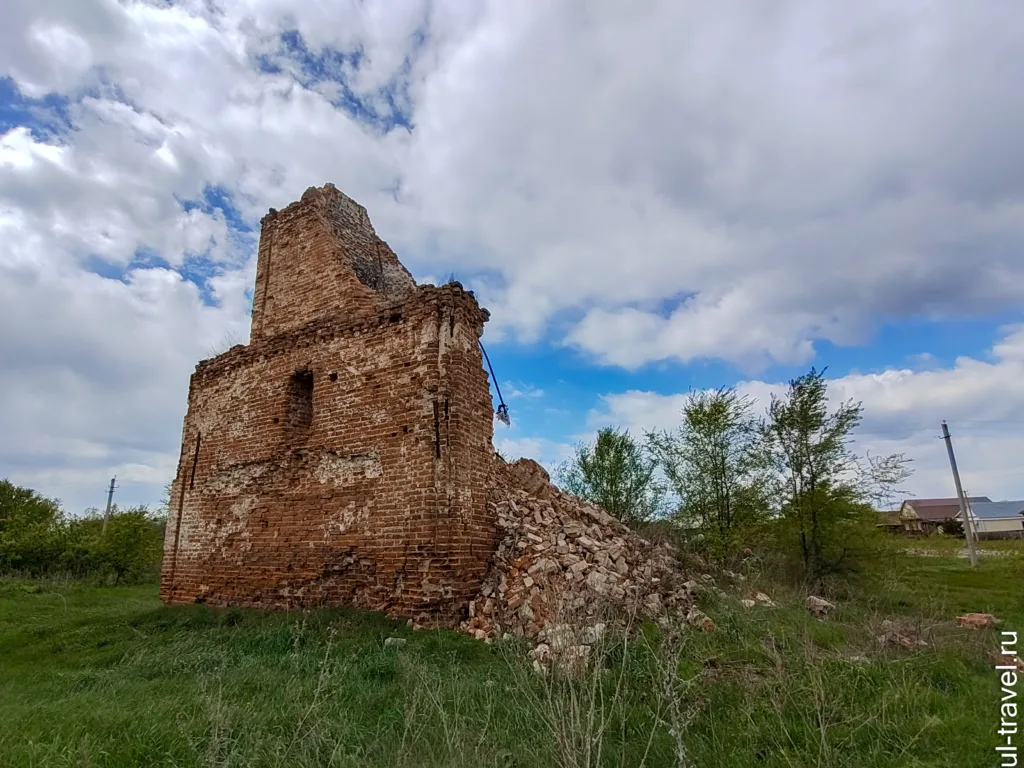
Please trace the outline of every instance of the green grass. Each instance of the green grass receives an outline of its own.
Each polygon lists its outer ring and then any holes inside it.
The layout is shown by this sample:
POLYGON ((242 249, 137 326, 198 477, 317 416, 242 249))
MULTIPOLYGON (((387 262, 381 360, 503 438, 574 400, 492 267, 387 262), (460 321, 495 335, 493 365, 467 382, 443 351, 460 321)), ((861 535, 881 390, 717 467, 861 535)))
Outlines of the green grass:
MULTIPOLYGON (((934 534, 915 538, 907 538, 896 536, 890 543, 900 548, 911 551, 918 550, 925 550, 938 554, 953 556, 959 554, 966 557, 966 543, 964 539, 940 534, 934 534)), ((983 554, 987 553, 1021 552, 1024 547, 1024 540, 1016 539, 985 539, 976 542, 976 549, 983 554)))
POLYGON ((743 610, 732 597, 708 596, 702 605, 718 624, 716 633, 685 632, 672 652, 663 629, 647 624, 631 643, 604 647, 595 674, 572 682, 538 676, 522 660, 523 647, 513 643, 488 646, 452 632, 414 631, 378 615, 334 610, 287 614, 160 605, 154 587, 97 587, 0 580, 0 766, 416 766, 677 765, 680 748, 694 766, 959 766, 992 764, 999 687, 987 653, 996 648, 996 632, 956 629, 954 616, 969 610, 995 613, 1008 629, 1024 630, 1024 557, 984 558, 976 571, 957 558, 894 556, 874 575, 834 596, 840 607, 826 623, 808 616, 798 591, 757 583, 779 602, 779 608, 743 610), (878 647, 875 637, 883 619, 892 619, 930 644, 919 651, 878 647), (399 650, 383 647, 389 635, 409 639, 399 650), (669 731, 672 722, 683 723, 681 746, 669 731))

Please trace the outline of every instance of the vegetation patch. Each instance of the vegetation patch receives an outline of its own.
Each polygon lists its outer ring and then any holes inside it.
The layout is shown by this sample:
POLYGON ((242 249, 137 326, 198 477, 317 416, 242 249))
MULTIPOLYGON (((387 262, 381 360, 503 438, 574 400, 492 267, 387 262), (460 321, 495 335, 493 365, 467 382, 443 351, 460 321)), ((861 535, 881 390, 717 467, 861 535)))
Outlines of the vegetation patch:
POLYGON ((0 579, 0 764, 23 766, 479 766, 715 765, 720 766, 972 766, 993 749, 993 722, 978 713, 996 712, 999 691, 989 655, 997 646, 995 631, 958 629, 954 617, 968 609, 996 614, 1008 627, 1024 627, 1024 600, 1017 586, 1024 577, 1024 552, 1019 549, 1006 557, 984 557, 976 570, 956 556, 914 556, 893 551, 882 564, 844 588, 834 613, 820 621, 803 608, 804 588, 749 571, 744 580, 700 593, 700 605, 718 624, 714 633, 644 622, 627 638, 611 635, 595 647, 593 662, 581 675, 537 674, 520 642, 481 643, 457 632, 412 629, 376 614, 336 609, 288 613, 159 604, 154 586, 109 586, 49 581, 0 579), (920 634, 928 647, 881 646, 877 628, 886 619, 920 634), (770 595, 777 608, 743 608, 739 599, 753 588, 770 595), (405 638, 405 645, 385 645, 387 637, 405 638))

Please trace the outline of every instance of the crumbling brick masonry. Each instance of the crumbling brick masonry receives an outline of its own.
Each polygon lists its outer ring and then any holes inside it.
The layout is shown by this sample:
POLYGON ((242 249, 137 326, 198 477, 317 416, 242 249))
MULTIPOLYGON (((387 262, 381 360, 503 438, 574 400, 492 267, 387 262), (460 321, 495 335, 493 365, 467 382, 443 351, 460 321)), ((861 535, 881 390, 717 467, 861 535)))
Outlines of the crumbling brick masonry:
POLYGON ((301 200, 262 219, 250 343, 200 363, 192 376, 177 474, 172 487, 161 588, 163 601, 270 607, 349 605, 401 614, 457 618, 480 587, 496 543, 496 514, 487 506, 488 476, 492 466, 492 404, 478 342, 489 314, 460 285, 419 286, 373 229, 365 210, 331 185, 306 190, 301 200))

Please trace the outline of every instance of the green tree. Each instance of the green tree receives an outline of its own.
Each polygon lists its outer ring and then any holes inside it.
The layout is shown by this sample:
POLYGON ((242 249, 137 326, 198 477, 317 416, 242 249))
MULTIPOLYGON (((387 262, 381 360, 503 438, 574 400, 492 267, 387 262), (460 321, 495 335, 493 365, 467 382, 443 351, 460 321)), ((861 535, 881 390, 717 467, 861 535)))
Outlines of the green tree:
POLYGON ((763 428, 766 453, 778 475, 781 519, 786 531, 797 544, 804 575, 812 582, 847 564, 863 546, 866 531, 873 528, 873 503, 891 495, 910 474, 907 460, 900 454, 877 458, 856 456, 850 445, 852 434, 861 421, 863 408, 860 402, 843 402, 830 413, 824 372, 812 369, 809 373, 790 381, 786 395, 772 398, 763 428))
POLYGON ((0 482, 0 533, 11 532, 27 526, 50 525, 59 520, 61 516, 60 501, 45 498, 33 490, 17 486, 5 479, 0 482))
POLYGON ((699 529, 703 536, 703 550, 721 564, 737 553, 768 512, 767 490, 769 483, 758 421, 753 413, 753 402, 729 387, 716 390, 691 392, 682 410, 682 424, 675 430, 647 433, 648 446, 678 499, 677 518, 689 527, 699 529))
POLYGON ((0 482, 0 569, 21 571, 36 574, 44 572, 59 557, 63 547, 63 514, 59 501, 44 497, 33 490, 17 486, 5 479, 0 482))
POLYGON ((556 473, 557 480, 565 490, 601 507, 627 525, 634 526, 648 521, 658 514, 664 494, 663 488, 654 480, 655 462, 628 432, 609 427, 599 430, 595 443, 578 445, 574 457, 560 466, 556 473))

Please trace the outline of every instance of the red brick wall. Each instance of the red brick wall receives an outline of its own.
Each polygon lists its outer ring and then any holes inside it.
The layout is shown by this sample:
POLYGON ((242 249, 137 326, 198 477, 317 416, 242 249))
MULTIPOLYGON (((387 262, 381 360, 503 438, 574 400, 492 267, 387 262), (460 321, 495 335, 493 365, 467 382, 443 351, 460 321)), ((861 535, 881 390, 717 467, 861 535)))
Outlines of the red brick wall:
POLYGON ((311 321, 336 314, 359 315, 370 314, 407 298, 416 288, 414 280, 384 241, 377 237, 364 208, 330 185, 308 189, 300 200, 278 212, 272 209, 262 221, 252 318, 251 341, 256 342, 282 332, 298 328, 311 321))
POLYGON ((460 612, 481 581, 494 544, 495 524, 487 512, 486 489, 491 458, 492 406, 478 343, 487 314, 459 285, 416 287, 397 261, 352 265, 353 237, 338 234, 337 224, 321 214, 334 195, 329 186, 263 223, 251 343, 199 364, 191 381, 179 466, 172 490, 161 591, 164 601, 264 606, 355 605, 409 616, 425 612, 451 617, 460 612), (268 269, 265 258, 268 231, 291 238, 287 251, 278 241, 268 269))

